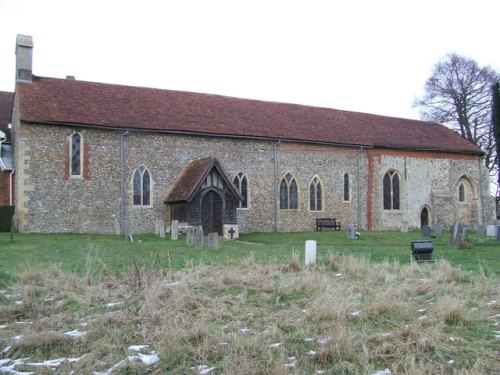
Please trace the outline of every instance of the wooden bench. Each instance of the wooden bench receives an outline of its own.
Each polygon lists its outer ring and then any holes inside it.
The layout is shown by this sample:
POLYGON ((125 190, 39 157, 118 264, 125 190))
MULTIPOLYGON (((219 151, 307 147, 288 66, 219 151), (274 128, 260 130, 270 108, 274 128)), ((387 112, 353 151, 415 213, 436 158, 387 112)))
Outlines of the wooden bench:
POLYGON ((341 223, 334 218, 316 218, 316 231, 320 231, 324 228, 332 228, 335 230, 340 230, 341 228, 341 223))

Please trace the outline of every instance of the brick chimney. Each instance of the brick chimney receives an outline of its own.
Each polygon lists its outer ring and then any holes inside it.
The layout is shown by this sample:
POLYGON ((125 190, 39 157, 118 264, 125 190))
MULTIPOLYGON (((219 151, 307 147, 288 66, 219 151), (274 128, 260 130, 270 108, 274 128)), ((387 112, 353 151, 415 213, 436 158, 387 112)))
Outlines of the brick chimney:
POLYGON ((31 36, 24 35, 18 34, 16 42, 16 82, 23 82, 32 83, 32 60, 33 40, 31 36))

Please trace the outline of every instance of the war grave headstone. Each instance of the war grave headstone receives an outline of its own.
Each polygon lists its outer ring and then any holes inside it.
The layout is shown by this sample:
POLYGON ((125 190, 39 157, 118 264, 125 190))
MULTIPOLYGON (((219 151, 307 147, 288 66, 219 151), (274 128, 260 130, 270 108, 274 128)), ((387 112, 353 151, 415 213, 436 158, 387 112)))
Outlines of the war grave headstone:
POLYGON ((496 225, 495 225, 492 224, 487 226, 486 235, 492 237, 496 236, 496 225))
POLYGON ((313 265, 316 263, 316 246, 317 244, 315 240, 307 240, 305 243, 305 264, 306 266, 313 265))

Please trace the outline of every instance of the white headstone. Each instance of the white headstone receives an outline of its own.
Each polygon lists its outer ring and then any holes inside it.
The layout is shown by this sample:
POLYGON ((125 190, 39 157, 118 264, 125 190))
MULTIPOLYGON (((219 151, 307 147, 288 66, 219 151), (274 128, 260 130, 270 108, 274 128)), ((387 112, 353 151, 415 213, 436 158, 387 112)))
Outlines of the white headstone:
POLYGON ((404 221, 401 222, 400 231, 403 233, 407 233, 408 231, 408 222, 404 221))
POLYGON ((353 224, 348 224, 347 227, 347 238, 350 240, 355 240, 356 238, 356 234, 355 225, 353 224))
POLYGON ((165 238, 165 224, 163 220, 159 220, 158 225, 158 229, 160 237, 161 238, 165 238))
POLYGON ((305 265, 307 266, 312 265, 316 263, 316 241, 314 240, 307 240, 305 243, 305 265))
POLYGON ((487 228, 486 232, 487 236, 491 236, 492 237, 496 236, 496 226, 494 225, 488 225, 487 228))
POLYGON ((218 250, 219 248, 219 239, 218 234, 217 232, 213 232, 208 234, 208 248, 212 250, 218 250))

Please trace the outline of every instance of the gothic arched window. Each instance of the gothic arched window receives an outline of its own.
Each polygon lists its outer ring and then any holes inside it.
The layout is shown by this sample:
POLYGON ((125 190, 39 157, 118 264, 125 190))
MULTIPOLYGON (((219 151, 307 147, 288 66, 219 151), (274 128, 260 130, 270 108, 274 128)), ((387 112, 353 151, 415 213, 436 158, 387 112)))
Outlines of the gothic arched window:
POLYGON ((400 179, 398 173, 395 171, 390 171, 385 174, 383 181, 383 201, 384 209, 391 210, 400 210, 400 179))
POLYGON ((239 202, 239 208, 248 208, 248 188, 247 177, 241 172, 235 176, 233 181, 235 186, 243 197, 243 200, 239 202))
POLYGON ((143 166, 141 166, 134 172, 133 179, 133 204, 141 206, 150 206, 150 200, 151 180, 149 171, 143 166))
POLYGON ((288 172, 281 181, 280 186, 280 209, 298 209, 298 186, 296 181, 294 177, 288 172))
POLYGON ((316 175, 311 182, 310 185, 310 211, 322 211, 322 201, 323 203, 322 194, 322 185, 320 180, 316 175))

